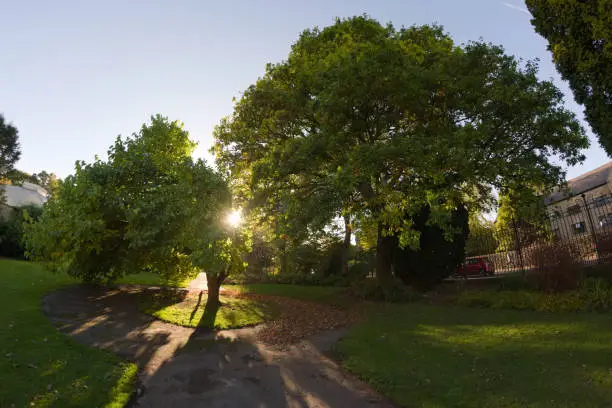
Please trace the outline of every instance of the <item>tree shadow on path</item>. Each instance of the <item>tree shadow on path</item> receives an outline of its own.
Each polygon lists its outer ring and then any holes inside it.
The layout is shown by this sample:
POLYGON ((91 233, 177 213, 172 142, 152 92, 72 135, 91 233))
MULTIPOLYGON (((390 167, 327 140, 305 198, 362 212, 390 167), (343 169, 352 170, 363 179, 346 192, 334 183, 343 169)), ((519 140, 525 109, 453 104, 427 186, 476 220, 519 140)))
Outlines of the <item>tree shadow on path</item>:
MULTIPOLYGON (((318 336, 280 349, 265 344, 257 338, 264 326, 214 332, 209 330, 182 327, 158 321, 138 311, 138 296, 142 294, 143 288, 108 289, 79 286, 65 289, 48 295, 43 302, 45 311, 50 318, 63 332, 88 345, 109 349, 126 358, 138 362, 141 371, 139 390, 132 400, 130 405, 141 407, 282 407, 388 407, 392 406, 364 384, 347 374, 324 354, 344 333, 342 329, 322 333, 318 336)), ((203 313, 201 325, 208 326, 214 321, 219 308, 211 308, 203 313)))

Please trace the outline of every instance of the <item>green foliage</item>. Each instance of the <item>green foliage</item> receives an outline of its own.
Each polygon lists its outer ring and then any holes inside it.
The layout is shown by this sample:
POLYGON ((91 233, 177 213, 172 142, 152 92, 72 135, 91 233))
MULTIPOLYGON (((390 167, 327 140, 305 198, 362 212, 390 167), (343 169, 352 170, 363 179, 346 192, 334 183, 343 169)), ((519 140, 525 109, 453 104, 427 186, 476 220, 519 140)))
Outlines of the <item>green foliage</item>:
POLYGON ((215 131, 215 151, 220 167, 230 174, 241 200, 297 230, 319 230, 337 216, 347 213, 355 220, 367 220, 377 227, 377 234, 397 235, 401 246, 418 246, 419 236, 405 217, 419 213, 424 206, 431 206, 431 222, 448 231, 453 230, 449 220, 453 209, 474 197, 473 207, 484 205, 492 201, 492 188, 517 183, 557 184, 563 177, 561 168, 550 159, 557 156, 562 163, 573 164, 583 160, 581 149, 588 147, 588 140, 572 113, 563 108, 562 94, 550 81, 538 81, 536 63, 529 63, 522 67, 500 47, 478 42, 459 47, 437 25, 394 29, 367 17, 355 17, 338 21, 330 27, 303 31, 285 61, 267 66, 265 75, 246 90, 236 104, 232 116, 223 120, 215 131))
POLYGON ((123 275, 145 271, 155 273, 167 278, 179 278, 194 273, 194 266, 205 268, 207 273, 218 274, 235 264, 236 239, 231 240, 222 221, 222 214, 231 208, 231 201, 225 181, 202 161, 193 161, 191 154, 195 146, 179 122, 170 122, 160 115, 153 117, 150 125, 143 125, 140 132, 126 138, 118 137, 114 145, 109 149, 107 162, 97 159, 92 163, 76 162, 75 174, 63 180, 55 197, 48 202, 39 221, 26 225, 28 256, 51 270, 94 282, 114 281, 123 275))
POLYGON ((408 304, 380 305, 376 313, 364 323, 350 328, 348 333, 338 344, 337 349, 345 367, 399 405, 408 407, 513 408, 594 408, 607 406, 612 399, 612 372, 608 371, 612 363, 612 343, 610 339, 612 320, 609 315, 591 314, 557 314, 522 311, 432 306, 412 303, 408 304))
POLYGON ((428 222, 431 218, 429 207, 425 207, 418 215, 412 217, 410 221, 412 228, 419 232, 419 242, 418 249, 402 248, 396 242, 393 257, 394 274, 407 285, 420 290, 429 290, 454 273, 459 265, 465 258, 465 244, 469 232, 468 223, 468 210, 464 207, 460 207, 452 213, 450 223, 455 228, 450 238, 448 233, 435 224, 428 222))
POLYGON ((43 211, 41 207, 31 205, 18 208, 10 208, 6 215, 0 218, 0 257, 5 257, 19 259, 25 259, 24 234, 24 223, 37 220, 43 211))
POLYGON ((604 149, 612 156, 612 72, 610 68, 612 64, 612 2, 608 0, 526 0, 527 6, 533 17, 531 21, 536 31, 548 40, 548 48, 552 53, 555 64, 563 79, 568 81, 577 102, 584 105, 586 118, 604 149))
POLYGON ((2 353, 0 360, 0 407, 124 407, 131 396, 138 369, 136 364, 123 362, 112 353, 84 346, 58 331, 43 313, 40 306, 43 297, 48 293, 76 282, 65 275, 51 275, 35 263, 0 259, 0 283, 2 290, 0 301, 0 349, 2 353))

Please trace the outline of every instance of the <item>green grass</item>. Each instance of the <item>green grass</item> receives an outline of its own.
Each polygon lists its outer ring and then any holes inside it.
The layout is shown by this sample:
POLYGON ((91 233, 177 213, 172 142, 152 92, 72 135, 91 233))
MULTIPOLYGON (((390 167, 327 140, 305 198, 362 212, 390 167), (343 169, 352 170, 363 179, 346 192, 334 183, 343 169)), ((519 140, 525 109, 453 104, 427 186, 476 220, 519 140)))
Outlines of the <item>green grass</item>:
POLYGON ((243 285, 232 285, 227 287, 238 289, 244 293, 250 293, 274 296, 280 296, 316 302, 332 302, 343 289, 339 287, 323 286, 291 285, 293 284, 245 284, 243 285))
POLYGON ((77 282, 65 276, 54 275, 44 271, 38 265, 21 261, 0 260, 0 283, 2 290, 0 301, 0 406, 69 407, 122 407, 129 399, 137 369, 136 365, 123 362, 110 353, 81 345, 57 331, 46 318, 40 308, 41 299, 48 292, 77 282))
POLYGON ((188 327, 206 327, 218 329, 228 329, 254 325, 270 319, 276 315, 276 310, 271 306, 265 303, 246 298, 222 295, 220 297, 222 305, 218 310, 208 311, 205 315, 206 294, 192 293, 188 294, 183 291, 162 291, 154 294, 148 293, 142 295, 139 304, 142 311, 166 322, 188 327))
POLYGON ((344 365, 400 404, 412 407, 594 407, 612 406, 612 316, 591 314, 550 314, 535 312, 448 307, 414 304, 381 306, 366 323, 352 328, 347 336, 337 345, 337 350, 344 360, 344 365))

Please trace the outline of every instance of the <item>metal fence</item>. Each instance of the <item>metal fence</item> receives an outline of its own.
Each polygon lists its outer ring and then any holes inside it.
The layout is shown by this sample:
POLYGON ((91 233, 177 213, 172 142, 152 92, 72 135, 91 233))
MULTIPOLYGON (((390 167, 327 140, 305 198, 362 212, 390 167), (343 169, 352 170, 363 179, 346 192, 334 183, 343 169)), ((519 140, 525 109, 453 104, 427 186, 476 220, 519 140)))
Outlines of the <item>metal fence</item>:
POLYGON ((570 251, 574 261, 587 265, 600 263, 609 260, 612 255, 612 194, 591 199, 579 196, 547 207, 545 216, 531 219, 515 219, 505 227, 477 228, 471 230, 466 247, 466 259, 484 257, 493 264, 496 274, 500 274, 527 271, 535 267, 534 263, 538 252, 547 246, 561 244, 570 251))

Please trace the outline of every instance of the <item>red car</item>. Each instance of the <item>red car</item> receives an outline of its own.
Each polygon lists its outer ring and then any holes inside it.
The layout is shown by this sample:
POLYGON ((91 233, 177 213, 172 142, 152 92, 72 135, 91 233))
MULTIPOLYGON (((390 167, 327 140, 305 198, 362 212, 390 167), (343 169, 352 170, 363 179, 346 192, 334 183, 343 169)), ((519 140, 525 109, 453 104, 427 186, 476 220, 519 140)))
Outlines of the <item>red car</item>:
POLYGON ((494 266, 487 258, 483 257, 476 257, 467 259, 458 267, 456 271, 456 275, 465 277, 470 276, 491 276, 495 274, 494 266))

